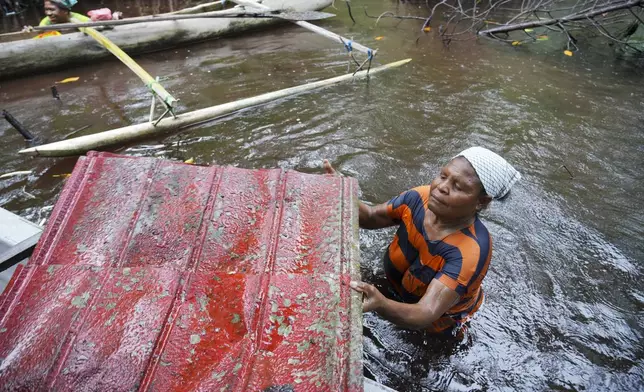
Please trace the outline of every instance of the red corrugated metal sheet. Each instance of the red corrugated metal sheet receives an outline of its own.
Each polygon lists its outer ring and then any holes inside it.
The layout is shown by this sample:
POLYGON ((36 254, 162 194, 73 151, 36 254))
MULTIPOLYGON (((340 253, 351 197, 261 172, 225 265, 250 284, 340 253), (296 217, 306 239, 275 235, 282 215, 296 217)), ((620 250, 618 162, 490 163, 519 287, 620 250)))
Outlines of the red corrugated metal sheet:
POLYGON ((304 174, 292 171, 202 167, 148 158, 133 158, 92 152, 79 161, 54 210, 50 222, 28 266, 18 272, 0 301, 0 390, 111 391, 151 390, 156 391, 259 391, 333 391, 362 389, 361 300, 350 292, 348 281, 358 278, 357 185, 354 179, 304 174))

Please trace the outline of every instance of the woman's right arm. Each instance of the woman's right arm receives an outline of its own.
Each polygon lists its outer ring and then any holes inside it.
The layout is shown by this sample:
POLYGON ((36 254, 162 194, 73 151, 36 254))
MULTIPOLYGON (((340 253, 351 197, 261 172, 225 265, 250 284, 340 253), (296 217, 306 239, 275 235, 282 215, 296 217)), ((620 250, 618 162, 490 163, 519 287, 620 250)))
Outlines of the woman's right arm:
POLYGON ((361 201, 359 201, 359 226, 364 229, 378 229, 393 226, 399 224, 388 215, 388 207, 386 203, 380 204, 373 206, 368 205, 361 201))

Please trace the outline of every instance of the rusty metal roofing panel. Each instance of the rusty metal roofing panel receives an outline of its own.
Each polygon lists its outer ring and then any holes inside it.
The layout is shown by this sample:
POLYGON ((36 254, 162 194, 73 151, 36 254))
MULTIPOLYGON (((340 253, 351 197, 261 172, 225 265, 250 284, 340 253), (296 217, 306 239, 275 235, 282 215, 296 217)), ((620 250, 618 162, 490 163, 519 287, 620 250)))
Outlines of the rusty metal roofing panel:
POLYGON ((350 293, 349 280, 358 278, 357 185, 354 179, 297 173, 293 171, 204 167, 148 158, 125 157, 102 153, 91 153, 79 160, 55 207, 46 230, 29 264, 17 273, 0 299, 0 390, 41 390, 182 391, 186 390, 275 391, 317 391, 362 390, 361 298, 350 293))

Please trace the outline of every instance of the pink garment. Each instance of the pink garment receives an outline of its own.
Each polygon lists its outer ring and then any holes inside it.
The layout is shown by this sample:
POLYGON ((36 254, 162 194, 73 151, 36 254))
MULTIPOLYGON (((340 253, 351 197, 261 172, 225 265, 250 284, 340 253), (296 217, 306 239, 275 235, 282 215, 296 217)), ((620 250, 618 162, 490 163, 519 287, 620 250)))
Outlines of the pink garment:
POLYGON ((108 20, 112 20, 112 13, 110 9, 106 8, 100 8, 102 9, 92 10, 87 13, 89 17, 90 17, 92 21, 108 20))

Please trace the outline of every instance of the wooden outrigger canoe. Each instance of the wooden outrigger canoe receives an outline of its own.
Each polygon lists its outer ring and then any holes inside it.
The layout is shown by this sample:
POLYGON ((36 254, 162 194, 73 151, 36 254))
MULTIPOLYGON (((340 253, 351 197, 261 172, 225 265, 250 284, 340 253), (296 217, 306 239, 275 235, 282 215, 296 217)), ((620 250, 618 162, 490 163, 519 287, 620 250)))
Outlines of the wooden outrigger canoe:
MULTIPOLYGON (((279 22, 279 19, 264 18, 258 19, 224 18, 220 19, 195 19, 171 21, 161 21, 118 26, 111 30, 107 30, 102 33, 128 54, 137 54, 161 50, 192 42, 197 42, 254 29, 279 22)), ((110 53, 90 37, 80 32, 39 39, 29 39, 0 43, 0 79, 32 74, 65 66, 84 63, 110 57, 110 53)), ((297 11, 315 11, 331 6, 332 0, 264 0, 261 4, 274 10, 297 11)))
MULTIPOLYGON (((294 15, 300 13, 306 19, 325 18, 332 14, 313 12, 331 4, 331 0, 269 0, 262 2, 251 0, 232 0, 241 6, 240 12, 236 9, 219 12, 205 13, 197 19, 191 18, 190 21, 210 20, 210 14, 216 14, 217 19, 225 14, 223 18, 214 20, 223 21, 229 31, 240 28, 235 23, 238 19, 230 14, 244 17, 241 27, 248 28, 262 24, 262 21, 273 21, 283 19, 291 20, 299 26, 343 44, 352 59, 358 66, 355 72, 333 78, 310 83, 187 113, 176 116, 169 100, 176 100, 163 89, 153 91, 166 104, 166 110, 159 119, 153 121, 155 101, 153 97, 149 122, 108 131, 21 150, 21 154, 44 156, 64 156, 81 154, 92 149, 99 149, 131 142, 140 139, 187 127, 212 120, 232 113, 236 111, 307 91, 362 77, 368 76, 370 71, 376 73, 405 64, 411 59, 403 60, 378 67, 371 70, 371 62, 377 51, 305 21, 294 15), (367 58, 361 64, 353 57, 352 48, 367 54, 367 58), (169 111, 173 118, 165 118, 169 111), (366 70, 362 70, 367 63, 369 64, 366 70), (281 1, 279 5, 273 3, 281 1)), ((66 24, 68 28, 79 28, 81 32, 90 36, 120 59, 146 83, 156 83, 148 73, 144 70, 118 46, 124 46, 114 42, 86 24, 66 24)), ((186 21, 178 18, 171 21, 167 20, 143 23, 155 26, 164 23, 181 23, 186 21)), ((113 21, 106 24, 123 26, 121 21, 113 21)), ((209 34, 214 29, 210 27, 209 34)), ((206 39, 201 35, 200 40, 206 39)))

